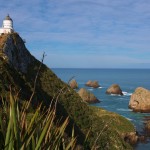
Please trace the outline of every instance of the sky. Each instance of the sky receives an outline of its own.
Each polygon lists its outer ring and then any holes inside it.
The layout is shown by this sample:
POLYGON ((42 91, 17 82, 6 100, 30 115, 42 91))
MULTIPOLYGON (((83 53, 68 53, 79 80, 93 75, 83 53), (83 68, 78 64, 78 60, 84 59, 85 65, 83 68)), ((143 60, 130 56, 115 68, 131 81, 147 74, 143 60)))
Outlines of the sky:
POLYGON ((46 56, 44 61, 47 66, 51 68, 150 68, 150 0, 29 0, 7 0, 1 0, 0 5, 0 24, 8 13, 13 20, 14 29, 22 38, 26 40, 26 46, 30 53, 40 60, 42 56, 43 52, 45 52, 46 56))

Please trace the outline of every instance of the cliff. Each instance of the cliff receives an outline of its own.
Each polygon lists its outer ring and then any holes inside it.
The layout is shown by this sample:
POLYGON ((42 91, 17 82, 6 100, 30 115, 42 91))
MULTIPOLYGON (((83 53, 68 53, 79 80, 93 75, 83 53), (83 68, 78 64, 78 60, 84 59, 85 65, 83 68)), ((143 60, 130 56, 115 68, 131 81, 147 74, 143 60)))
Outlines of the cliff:
MULTIPOLYGON (((66 133, 71 137, 71 132, 73 125, 75 128, 75 134, 77 137, 77 143, 81 145, 86 149, 91 149, 93 145, 99 149, 133 149, 130 145, 124 141, 122 136, 124 132, 125 133, 134 132, 134 127, 128 120, 117 114, 109 112, 108 111, 90 106, 83 102, 79 95, 65 83, 58 78, 46 65, 42 64, 40 69, 39 74, 36 85, 34 97, 32 101, 32 106, 33 108, 37 106, 42 102, 44 107, 45 105, 47 108, 52 100, 58 100, 57 107, 57 119, 64 118, 64 119, 69 115, 70 121, 66 133), (89 131, 89 134, 86 143, 84 143, 86 136, 89 131)), ((14 34, 1 35, 0 38, 0 91, 7 100, 7 93, 9 89, 10 84, 18 90, 22 89, 21 90, 20 95, 20 101, 26 100, 31 94, 34 88, 34 82, 41 62, 34 58, 26 48, 22 39, 17 33, 12 33, 14 34)))

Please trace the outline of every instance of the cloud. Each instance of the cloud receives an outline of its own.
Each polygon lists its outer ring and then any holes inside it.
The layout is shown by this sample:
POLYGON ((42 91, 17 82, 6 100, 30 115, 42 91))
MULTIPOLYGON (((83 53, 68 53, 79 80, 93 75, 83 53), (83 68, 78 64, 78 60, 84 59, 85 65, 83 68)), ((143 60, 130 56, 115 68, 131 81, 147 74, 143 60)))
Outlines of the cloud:
MULTIPOLYGON (((41 0, 24 1, 14 0, 10 3, 6 4, 4 0, 2 0, 2 6, 0 12, 1 15, 0 22, 8 12, 14 20, 14 27, 17 32, 19 32, 22 37, 26 39, 28 48, 32 51, 30 52, 34 54, 41 51, 39 50, 44 48, 47 53, 56 55, 63 54, 66 59, 63 61, 68 60, 64 55, 68 56, 68 54, 76 54, 79 58, 81 54, 82 58, 78 61, 83 64, 82 61, 89 57, 89 59, 91 54, 95 56, 99 55, 103 58, 103 62, 107 62, 105 55, 110 55, 114 58, 119 59, 121 64, 126 63, 122 60, 129 61, 126 57, 130 57, 133 60, 137 59, 141 63, 148 60, 147 56, 150 55, 150 46, 149 42, 150 34, 150 28, 149 30, 150 22, 149 20, 150 16, 150 1, 146 0, 139 1, 135 0, 128 0, 124 1, 116 0, 104 0, 98 1, 86 0, 48 0, 44 2, 41 0), (82 54, 86 56, 84 58, 82 54)), ((110 62, 109 65, 115 60, 109 59, 110 62)), ((69 65, 75 66, 74 61, 69 65)), ((95 65, 92 61, 90 66, 95 65)), ((98 62, 98 57, 95 57, 97 60, 98 62)), ((66 61, 66 68, 68 64, 66 61)))

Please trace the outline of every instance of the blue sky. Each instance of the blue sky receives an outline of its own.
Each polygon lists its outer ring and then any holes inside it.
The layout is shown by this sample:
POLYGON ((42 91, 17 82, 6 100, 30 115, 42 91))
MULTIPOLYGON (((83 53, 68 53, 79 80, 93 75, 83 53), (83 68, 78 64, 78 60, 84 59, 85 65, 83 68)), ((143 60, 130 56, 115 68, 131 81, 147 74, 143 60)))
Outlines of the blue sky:
POLYGON ((26 46, 31 53, 38 59, 40 59, 44 50, 47 55, 44 62, 51 68, 70 68, 74 67, 79 68, 150 68, 150 0, 32 0, 28 1, 16 0, 7 1, 1 0, 0 19, 0 23, 8 13, 14 21, 14 29, 19 33, 21 37, 27 41, 26 46))

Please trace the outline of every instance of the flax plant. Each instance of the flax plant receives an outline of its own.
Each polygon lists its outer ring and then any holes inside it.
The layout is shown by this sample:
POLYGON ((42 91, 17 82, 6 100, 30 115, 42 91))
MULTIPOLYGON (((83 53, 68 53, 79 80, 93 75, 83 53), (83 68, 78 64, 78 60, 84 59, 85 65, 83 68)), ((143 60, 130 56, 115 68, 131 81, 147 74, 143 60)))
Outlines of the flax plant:
MULTIPOLYGON (((28 113, 27 114, 30 101, 27 101, 22 108, 22 109, 19 108, 18 101, 18 96, 14 96, 11 91, 10 93, 9 100, 9 105, 2 99, 3 102, 0 114, 0 149, 9 150, 57 150, 61 149, 68 150, 73 150, 75 147, 76 143, 76 139, 72 133, 72 138, 69 139, 69 142, 66 143, 63 137, 66 128, 69 122, 69 118, 65 118, 67 119, 58 127, 54 123, 56 108, 51 106, 45 111, 41 111, 41 105, 36 109, 34 113, 28 113)), ((73 132, 74 134, 74 129, 73 132)))

